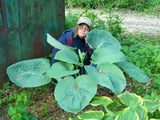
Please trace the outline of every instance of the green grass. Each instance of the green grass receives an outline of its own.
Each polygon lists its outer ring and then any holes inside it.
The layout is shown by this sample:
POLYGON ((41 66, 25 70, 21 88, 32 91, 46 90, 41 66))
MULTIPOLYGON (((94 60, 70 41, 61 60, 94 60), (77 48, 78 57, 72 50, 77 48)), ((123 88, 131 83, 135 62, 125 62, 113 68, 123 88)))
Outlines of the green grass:
MULTIPOLYGON (((120 40, 122 46, 122 50, 125 55, 127 56, 127 60, 132 63, 134 64, 143 70, 149 77, 151 81, 151 82, 148 87, 151 91, 148 91, 150 95, 152 92, 152 91, 156 91, 154 90, 160 91, 160 84, 159 80, 160 76, 160 39, 160 35, 155 36, 142 34, 134 34, 136 35, 130 34, 126 34, 128 35, 123 36, 120 40)), ((135 90, 136 88, 139 85, 134 85, 135 90)), ((159 94, 159 92, 156 93, 159 94)), ((144 93, 143 89, 142 90, 144 93)))

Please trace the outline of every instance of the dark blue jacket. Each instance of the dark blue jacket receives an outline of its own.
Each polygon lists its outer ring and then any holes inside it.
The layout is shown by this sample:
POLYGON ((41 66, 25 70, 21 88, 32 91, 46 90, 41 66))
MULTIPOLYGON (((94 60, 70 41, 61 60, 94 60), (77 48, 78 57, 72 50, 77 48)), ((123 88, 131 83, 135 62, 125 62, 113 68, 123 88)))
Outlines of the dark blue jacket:
MULTIPOLYGON (((73 40, 73 29, 67 29, 69 30, 65 30, 62 34, 58 40, 60 42, 65 45, 69 45, 67 43, 71 37, 73 40)), ((55 54, 57 53, 59 49, 55 48, 53 48, 51 62, 51 64, 55 63, 57 60, 54 59, 55 54)), ((93 52, 93 50, 89 48, 88 44, 87 46, 89 50, 88 49, 89 53, 88 53, 90 57, 93 52)), ((72 41, 72 40, 71 39, 71 41, 72 41)), ((71 44, 71 46, 72 46, 72 45, 71 44)))
MULTIPOLYGON (((62 34, 58 40, 60 42, 65 45, 67 45, 67 42, 72 35, 73 31, 73 29, 68 29, 70 30, 65 30, 62 34)), ((53 48, 52 53, 51 64, 55 63, 57 60, 54 59, 55 54, 57 53, 59 49, 55 48, 53 48)))

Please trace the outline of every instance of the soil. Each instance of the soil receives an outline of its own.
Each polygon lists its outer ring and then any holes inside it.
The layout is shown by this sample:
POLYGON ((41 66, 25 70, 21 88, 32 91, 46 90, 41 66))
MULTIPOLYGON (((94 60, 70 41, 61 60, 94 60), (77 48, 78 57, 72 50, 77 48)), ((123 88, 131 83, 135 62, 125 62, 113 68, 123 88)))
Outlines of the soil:
MULTIPOLYGON (((40 95, 38 95, 32 96, 32 99, 36 102, 28 107, 27 112, 31 112, 41 120, 68 120, 69 117, 74 117, 77 115, 69 113, 61 109, 55 100, 53 94, 54 89, 54 85, 49 85, 50 91, 48 92, 43 93, 40 95), (42 106, 43 106, 46 105, 45 110, 42 110, 42 106)), ((138 13, 134 13, 128 12, 124 11, 126 12, 118 12, 112 13, 119 15, 123 20, 122 27, 126 28, 126 32, 129 33, 135 34, 136 33, 143 33, 151 35, 160 35, 160 18, 155 17, 138 13)), ((106 88, 100 87, 99 85, 97 95, 100 96, 107 96, 111 98, 115 98, 115 96, 111 91, 106 88)), ((7 117, 7 112, 8 108, 7 106, 2 107, 2 109, 0 105, 0 120, 9 120, 11 119, 7 117)), ((98 14, 101 18, 105 20, 104 17, 108 15, 106 14, 100 16, 100 10, 90 10, 98 14)), ((95 109, 90 106, 87 106, 84 110, 79 113, 92 109, 95 109)), ((82 12, 84 10, 80 9, 72 9, 72 12, 76 12, 78 11, 82 12)), ((126 88, 128 91, 132 91, 129 86, 129 83, 128 86, 126 88)), ((97 107, 96 109, 102 109, 104 108, 97 107)), ((66 15, 69 10, 68 8, 66 11, 66 15)))

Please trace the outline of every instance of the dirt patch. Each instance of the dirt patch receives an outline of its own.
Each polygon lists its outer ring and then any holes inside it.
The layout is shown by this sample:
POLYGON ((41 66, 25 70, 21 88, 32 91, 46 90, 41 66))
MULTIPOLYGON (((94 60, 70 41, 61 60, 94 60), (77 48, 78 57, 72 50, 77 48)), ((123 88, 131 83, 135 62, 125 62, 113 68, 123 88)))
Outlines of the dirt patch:
MULTIPOLYGON (((155 35, 160 35, 160 18, 149 15, 146 15, 142 13, 138 13, 129 11, 117 11, 119 12, 114 12, 111 14, 116 15, 117 15, 123 20, 121 26, 127 30, 125 32, 136 34, 134 33, 141 33, 155 35)), ((99 13, 103 11, 101 10, 96 9, 92 10, 93 9, 89 10, 89 12, 93 12, 98 15, 101 19, 106 20, 105 17, 109 15, 107 14, 99 15, 101 14, 99 13)), ((70 11, 77 13, 85 11, 82 9, 66 9, 65 14, 67 14, 69 10, 70 11)))

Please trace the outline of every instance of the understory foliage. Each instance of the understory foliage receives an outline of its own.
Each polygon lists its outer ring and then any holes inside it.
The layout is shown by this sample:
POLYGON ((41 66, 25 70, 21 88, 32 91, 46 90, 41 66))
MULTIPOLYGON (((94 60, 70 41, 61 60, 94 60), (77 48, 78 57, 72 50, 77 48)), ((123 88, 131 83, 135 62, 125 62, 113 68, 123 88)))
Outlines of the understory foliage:
MULTIPOLYGON (((104 117, 104 111, 98 111, 98 115, 100 113, 102 117, 101 119, 107 119, 108 117, 113 119, 122 120, 127 117, 128 114, 132 115, 136 120, 140 118, 147 120, 149 112, 153 112, 160 107, 160 100, 153 101, 149 100, 145 101, 137 98, 141 97, 133 97, 134 95, 128 93, 120 94, 124 89, 126 86, 126 80, 123 71, 136 81, 143 83, 147 83, 149 78, 145 73, 133 64, 127 61, 126 62, 126 57, 121 51, 121 46, 117 39, 110 33, 104 30, 94 29, 87 34, 86 40, 88 44, 94 51, 91 57, 91 65, 84 65, 83 62, 86 53, 82 53, 79 51, 78 55, 74 52, 75 48, 68 46, 62 44, 47 33, 47 42, 54 47, 61 49, 56 53, 55 57, 59 62, 54 63, 50 68, 50 61, 44 58, 40 58, 34 59, 21 61, 12 65, 7 68, 7 73, 11 81, 19 86, 24 87, 35 87, 44 85, 50 83, 52 78, 61 79, 56 85, 54 92, 54 96, 60 107, 66 111, 73 113, 77 113, 84 109, 94 98, 97 92, 97 85, 105 87, 109 89, 115 94, 119 94, 119 99, 123 100, 121 101, 129 107, 123 109, 119 112, 112 112, 106 108, 107 112, 104 117), (85 69, 86 74, 82 74, 85 69), (141 116, 142 111, 145 113, 141 116), (157 105, 152 108, 150 108, 154 105, 157 105)), ((94 112, 91 112, 91 115, 94 115, 94 112)), ((107 100, 111 101, 108 97, 107 100)))
POLYGON ((49 88, 47 86, 37 87, 38 88, 23 89, 20 87, 16 85, 9 82, 5 83, 4 82, 2 89, 0 89, 0 119, 3 120, 11 119, 12 120, 38 120, 38 118, 33 114, 35 110, 32 110, 28 111, 28 108, 32 105, 36 103, 37 99, 39 99, 41 94, 48 92, 49 92, 49 88))
MULTIPOLYGON (((117 96, 120 101, 119 101, 116 99, 112 100, 108 97, 104 96, 97 96, 93 98, 89 105, 96 107, 97 106, 101 106, 103 107, 102 110, 97 111, 93 110, 90 110, 78 115, 78 116, 74 118, 70 118, 69 120, 86 120, 90 119, 103 120, 125 120, 123 119, 130 120, 149 120, 148 113, 153 113, 158 107, 159 109, 159 100, 153 102, 153 101, 148 100, 144 99, 140 96, 135 95, 137 94, 133 94, 126 92, 121 94, 120 94, 117 96)), ((150 120, 152 120, 151 118, 150 120)))
MULTIPOLYGON (((121 41, 122 47, 123 45, 122 50, 127 56, 127 60, 133 63, 139 67, 147 73, 147 75, 149 75, 152 82, 153 83, 149 86, 154 88, 154 90, 159 91, 160 91, 160 84, 159 80, 160 76, 160 46, 159 44, 160 36, 154 37, 145 37, 148 36, 144 34, 140 35, 136 34, 138 35, 126 35, 121 41)), ((151 90, 150 92, 152 92, 151 90)), ((159 95, 159 92, 158 93, 159 95)))
POLYGON ((93 0, 65 0, 65 7, 68 8, 78 7, 83 8, 85 7, 90 9, 90 8, 94 9, 98 8, 102 8, 109 9, 110 7, 110 6, 114 9, 129 9, 135 11, 142 12, 146 12, 150 14, 152 14, 158 16, 159 16, 160 8, 160 1, 158 0, 95 0, 97 1, 93 0))

